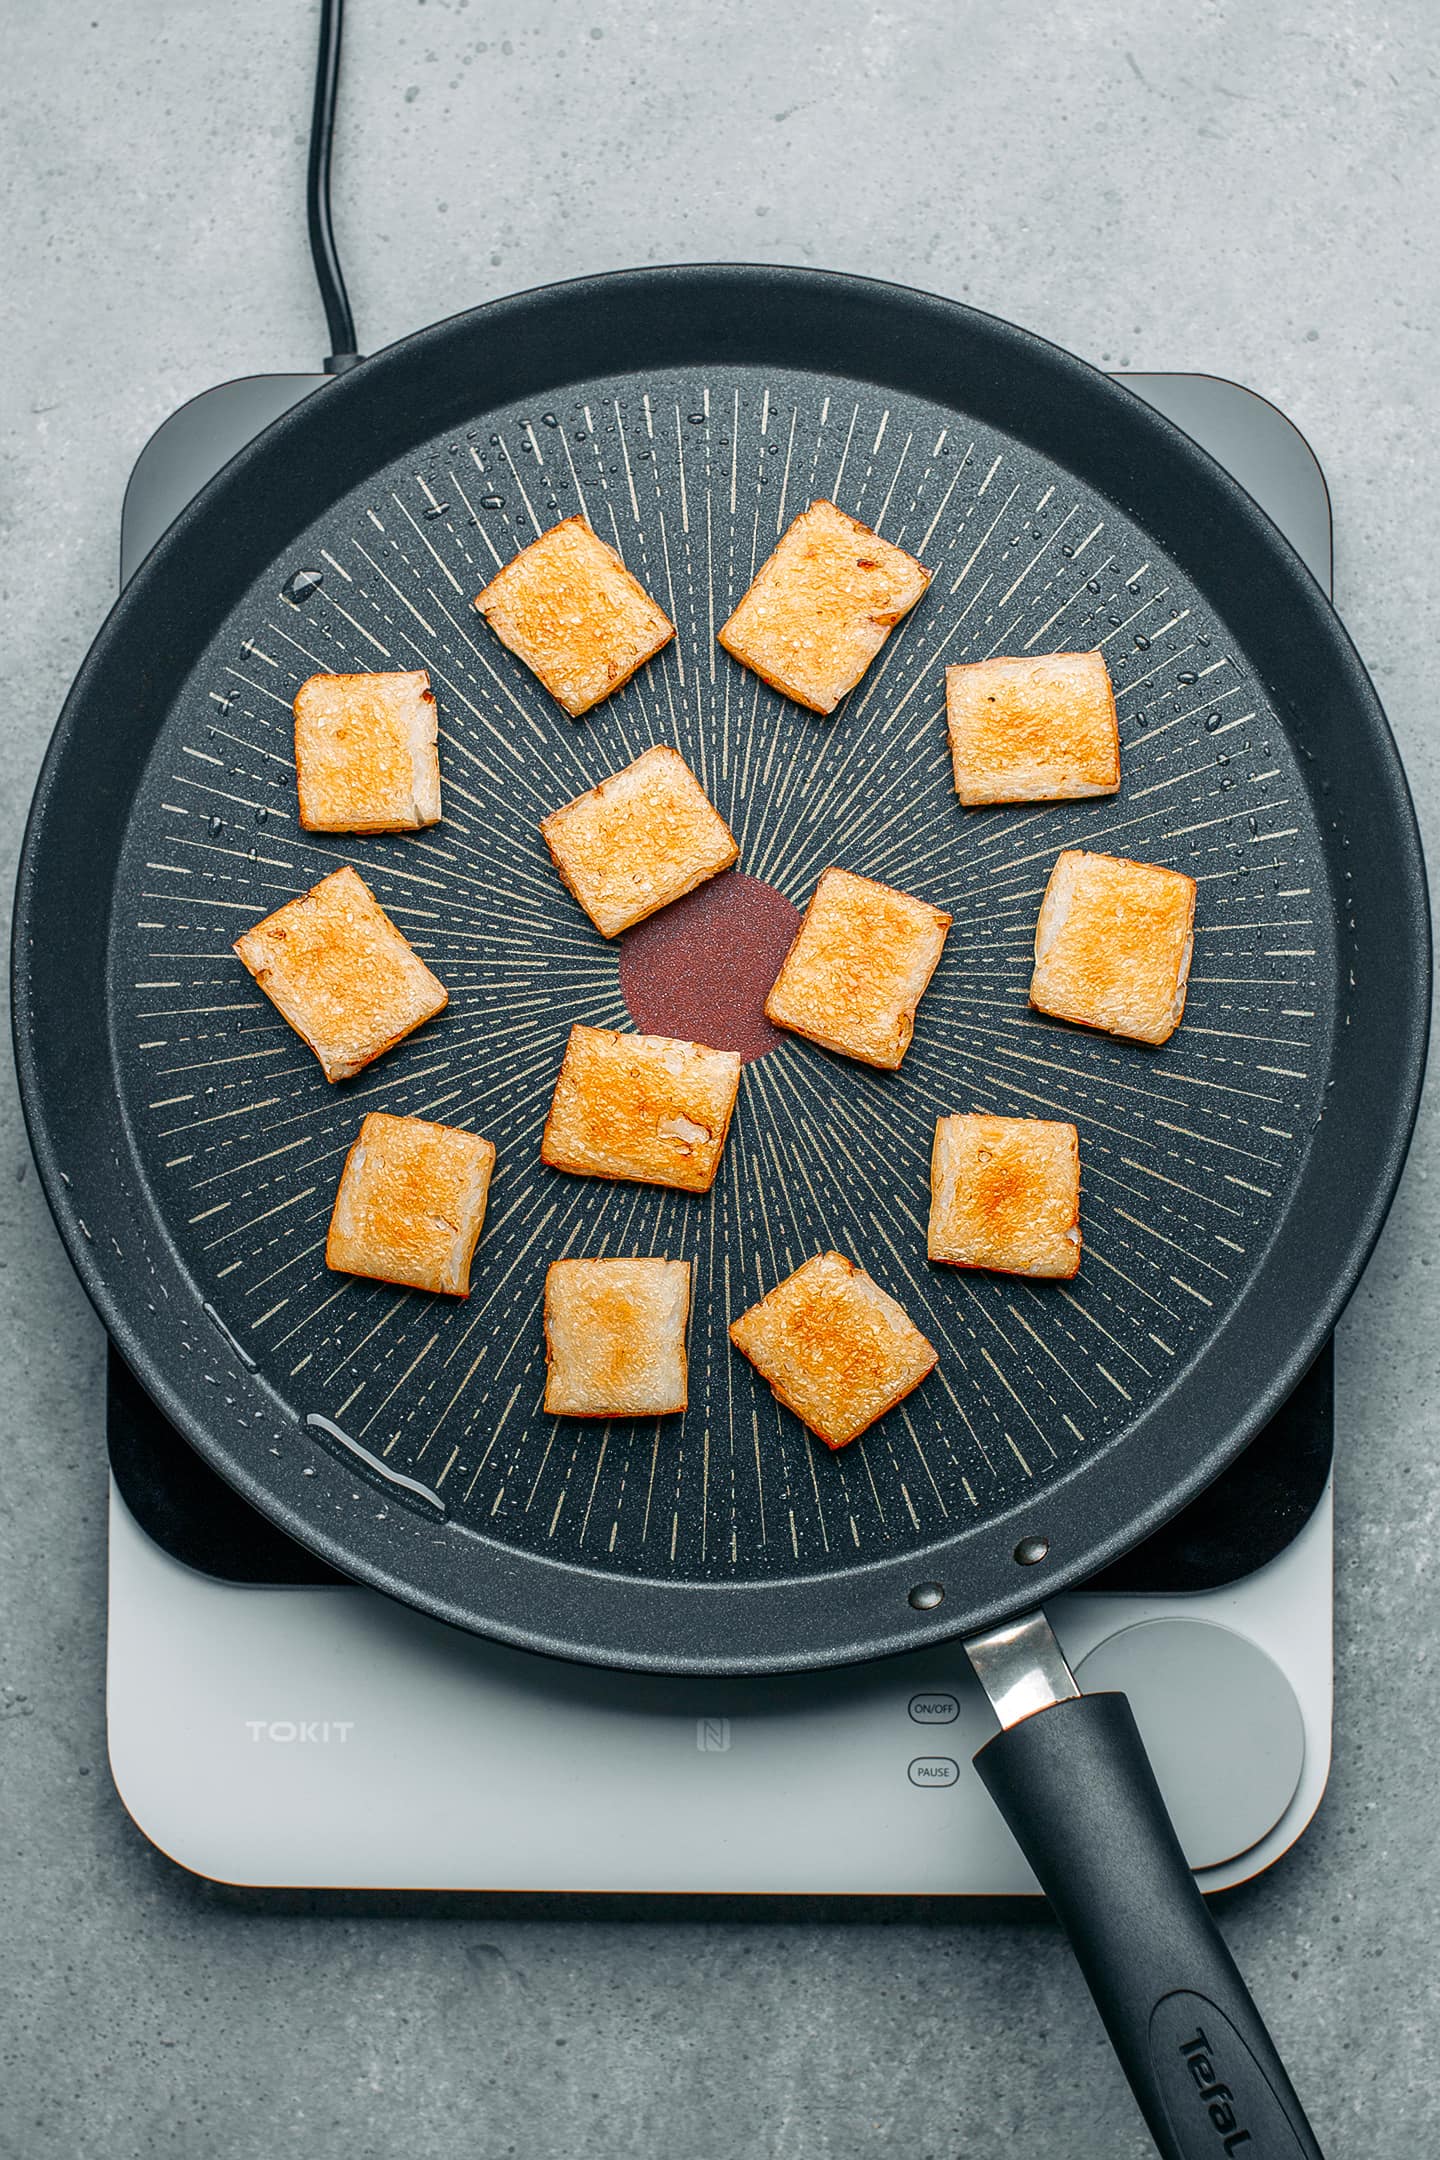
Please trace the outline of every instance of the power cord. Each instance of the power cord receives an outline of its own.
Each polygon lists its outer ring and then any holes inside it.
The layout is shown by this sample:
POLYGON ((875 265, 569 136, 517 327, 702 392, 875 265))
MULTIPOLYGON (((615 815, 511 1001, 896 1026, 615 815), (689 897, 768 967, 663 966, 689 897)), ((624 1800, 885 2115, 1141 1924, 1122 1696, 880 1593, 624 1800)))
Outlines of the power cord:
POLYGON ((330 175, 343 17, 343 0, 321 0, 320 31, 307 180, 307 213, 312 258, 326 316, 332 350, 323 363, 325 372, 333 377, 359 364, 354 322, 334 237, 330 199, 330 175))

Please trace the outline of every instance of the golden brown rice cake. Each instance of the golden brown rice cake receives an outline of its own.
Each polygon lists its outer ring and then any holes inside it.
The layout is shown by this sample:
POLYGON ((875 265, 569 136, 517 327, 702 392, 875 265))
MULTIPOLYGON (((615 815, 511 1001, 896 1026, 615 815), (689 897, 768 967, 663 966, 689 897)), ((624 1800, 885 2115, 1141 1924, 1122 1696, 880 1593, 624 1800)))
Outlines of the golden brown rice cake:
POLYGON ((604 936, 613 937, 694 889, 736 861, 739 846, 686 763, 672 747, 653 748, 544 819, 540 828, 562 880, 604 936))
POLYGON ((479 594, 474 604, 500 638, 531 670, 571 716, 576 719, 620 688, 675 635, 673 624, 609 546, 577 515, 547 530, 516 555, 479 594))
POLYGON ((650 1183, 693 1192, 708 1192, 715 1178, 738 1091, 741 1063, 740 1055, 677 1039, 576 1026, 572 1028, 542 1139, 541 1158, 550 1167, 575 1174, 650 1183))
POLYGON ((1087 798, 1116 792, 1120 784, 1119 734, 1113 690, 1102 654, 1094 651, 1021 657, 1000 657, 946 668, 947 718, 956 792, 965 806, 1087 798))
POLYGON ((483 1223, 496 1150, 489 1140, 465 1130, 412 1118, 373 1113, 366 1116, 346 1159, 327 1236, 326 1265, 334 1270, 462 1298, 469 1296, 471 1263, 483 1223))
POLYGON ((817 500, 794 520, 717 636, 723 647, 772 687, 815 712, 826 716, 858 682, 894 627, 923 595, 932 575, 918 561, 824 499, 817 500))
POLYGON ((1068 1021, 1157 1046, 1168 1040, 1182 1018, 1192 954, 1196 889, 1194 878, 1171 869, 1083 851, 1062 851, 1052 871, 1038 916, 1030 1004, 1038 1010, 1068 1021))
POLYGON ((884 1069, 897 1069, 912 1038, 916 1009, 940 959, 951 917, 930 904, 878 882, 832 867, 822 873, 800 928, 767 999, 764 1010, 770 1021, 842 1054, 884 1069))
POLYGON ((235 941, 234 950, 268 997, 319 1059, 327 1079, 333 1082, 352 1077, 447 1005, 447 991, 402 936, 358 874, 346 865, 257 924, 235 941))
POLYGON ((311 831, 371 833, 420 829, 438 822, 441 812, 436 702, 426 670, 369 674, 315 674, 304 683, 292 701, 300 826, 311 831))
POLYGON ((938 1353, 914 1325, 902 1307, 856 1265, 836 1252, 814 1255, 729 1326, 731 1339, 762 1375, 780 1401, 832 1450, 845 1446, 912 1392, 934 1367, 938 1353))
POLYGON ((1081 1259, 1079 1150, 1076 1126, 1064 1122, 969 1113, 937 1119, 932 1158, 928 1253, 932 1261, 1033 1277, 1070 1278, 1078 1271, 1081 1259))
POLYGON ((577 1417, 662 1416, 684 1412, 687 1402, 686 1332, 690 1301, 691 1263, 660 1258, 583 1258, 557 1261, 548 1268, 545 1285, 545 1323, 547 1371, 544 1407, 548 1414, 577 1417))

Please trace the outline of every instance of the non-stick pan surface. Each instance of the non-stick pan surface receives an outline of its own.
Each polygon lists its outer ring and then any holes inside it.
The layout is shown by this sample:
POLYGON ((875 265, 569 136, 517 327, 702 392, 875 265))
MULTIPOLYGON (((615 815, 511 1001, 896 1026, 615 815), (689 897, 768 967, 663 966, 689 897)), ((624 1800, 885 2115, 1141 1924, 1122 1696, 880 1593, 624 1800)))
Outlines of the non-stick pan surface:
POLYGON ((952 304, 861 281, 788 271, 684 268, 589 281, 495 304, 418 335, 310 398, 232 463, 160 544, 107 623, 69 699, 38 792, 19 885, 15 1008, 27 1114, 50 1200, 84 1281, 127 1360, 200 1452, 287 1530, 345 1570, 461 1625, 564 1654, 649 1667, 763 1669, 839 1662, 974 1628, 1078 1578, 1151 1529, 1234 1456, 1304 1370, 1353 1286, 1394 1190, 1416 1103, 1427 1011, 1428 949, 1421 860, 1404 781, 1375 695, 1330 608, 1274 529, 1205 455, 1107 378, 1021 332, 952 304), (956 921, 901 1072, 883 1075, 786 1037, 748 1064, 720 1181, 707 1198, 566 1178, 538 1164, 538 1135, 571 1022, 726 1038, 737 979, 765 971, 827 863, 876 876, 950 909, 956 921), (931 591, 837 714, 820 720, 764 689, 713 638, 789 518, 822 494, 914 552, 935 572, 931 591), (1184 1027, 1159 1053, 1066 1028, 1026 1008, 1033 921, 1050 864, 1070 844, 1177 866, 1199 881, 1196 954, 1184 1027), (449 1012, 350 1084, 333 1088, 230 953, 237 932, 343 862, 353 863, 451 992, 449 1012), (727 1343, 726 1321, 813 1251, 832 1245, 864 1263, 938 1345, 939 1371, 844 1454, 816 1447, 727 1343), (964 812, 953 797, 943 723, 943 665, 988 654, 1096 646, 1107 656, 1121 710, 1122 793, 1093 803, 964 812), (475 1127, 500 1154, 468 1304, 327 1274, 323 1238, 340 1166, 363 1113, 380 1107, 475 1127), (538 819, 655 741, 677 745, 739 837, 742 870, 617 944, 602 940, 554 878, 538 819), (1084 1267, 1068 1286, 932 1269, 925 1257, 928 1152, 936 1114, 973 1107, 1074 1120, 1084 1163, 1084 1267), (574 725, 472 612, 473 594, 536 530, 582 510, 677 622, 676 642, 620 695, 574 725), (559 1255, 681 1255, 695 1262, 690 1408, 683 1420, 587 1425, 542 1416, 544 1268, 559 1255), (296 825, 289 701, 311 672, 427 666, 440 702, 446 821, 425 835, 373 839, 302 835, 296 825))

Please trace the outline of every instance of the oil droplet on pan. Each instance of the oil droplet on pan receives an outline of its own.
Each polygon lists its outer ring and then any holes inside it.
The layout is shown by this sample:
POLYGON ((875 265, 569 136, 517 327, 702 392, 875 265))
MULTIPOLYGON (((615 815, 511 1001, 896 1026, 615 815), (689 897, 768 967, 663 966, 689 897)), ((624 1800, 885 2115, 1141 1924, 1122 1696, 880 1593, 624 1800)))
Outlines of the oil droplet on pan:
POLYGON ((298 607, 308 601, 324 585, 323 573, 312 568, 302 568, 291 575, 281 587, 281 596, 298 607))

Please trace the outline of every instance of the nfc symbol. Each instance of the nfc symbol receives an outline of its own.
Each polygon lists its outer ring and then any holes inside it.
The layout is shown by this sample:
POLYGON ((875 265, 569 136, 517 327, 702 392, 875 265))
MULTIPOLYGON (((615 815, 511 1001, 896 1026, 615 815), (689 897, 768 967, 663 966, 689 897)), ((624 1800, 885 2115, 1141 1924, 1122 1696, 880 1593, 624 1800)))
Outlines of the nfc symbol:
POLYGON ((696 1722, 696 1745, 699 1752, 727 1753, 731 1745, 731 1727, 729 1718, 717 1718, 701 1717, 696 1722))

